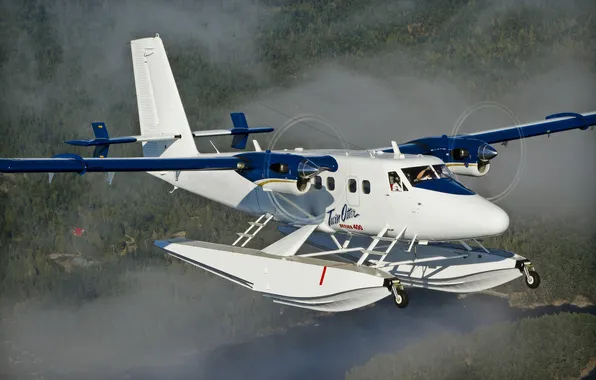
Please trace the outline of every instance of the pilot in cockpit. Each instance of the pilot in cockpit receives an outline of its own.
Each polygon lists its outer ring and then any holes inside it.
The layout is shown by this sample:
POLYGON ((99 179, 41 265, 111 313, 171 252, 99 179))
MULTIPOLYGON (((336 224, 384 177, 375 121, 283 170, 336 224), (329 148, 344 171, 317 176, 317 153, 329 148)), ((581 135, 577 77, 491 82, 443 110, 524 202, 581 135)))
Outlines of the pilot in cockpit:
POLYGON ((427 167, 420 171, 417 176, 416 179, 418 181, 422 181, 426 180, 433 179, 432 171, 429 165, 427 167))

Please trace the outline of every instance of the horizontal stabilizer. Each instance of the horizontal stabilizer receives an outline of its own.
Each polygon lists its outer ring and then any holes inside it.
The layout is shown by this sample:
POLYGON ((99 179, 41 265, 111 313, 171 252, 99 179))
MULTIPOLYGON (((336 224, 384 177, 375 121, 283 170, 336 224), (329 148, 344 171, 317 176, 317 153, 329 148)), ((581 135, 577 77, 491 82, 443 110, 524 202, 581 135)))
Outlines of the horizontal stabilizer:
POLYGON ((93 122, 91 123, 95 138, 96 139, 88 140, 71 140, 64 142, 71 145, 80 146, 95 146, 93 157, 99 158, 103 158, 108 157, 109 150, 110 140, 108 132, 106 124, 103 122, 93 122))
POLYGON ((265 133, 274 131, 274 128, 266 127, 259 127, 257 128, 251 128, 245 131, 244 130, 226 129, 220 129, 197 131, 193 131, 192 133, 194 137, 206 137, 223 136, 244 134, 265 133))
POLYGON ((116 144, 130 143, 137 142, 136 138, 130 137, 120 137, 118 138, 98 138, 94 139, 74 140, 69 140, 64 142, 68 144, 75 146, 86 146, 84 147, 93 146, 98 146, 116 144))
POLYGON ((201 137, 224 136, 230 135, 234 136, 231 147, 238 149, 245 149, 249 134, 274 132, 274 128, 268 127, 263 127, 249 128, 246 118, 244 113, 231 113, 230 116, 231 116, 234 127, 233 129, 222 129, 198 131, 193 131, 192 133, 194 137, 201 137))
MULTIPOLYGON (((94 158, 107 158, 109 153, 110 145, 152 141, 174 140, 181 138, 181 135, 132 136, 129 136, 110 138, 108 132, 106 124, 103 122, 93 122, 91 123, 95 138, 93 139, 69 140, 64 142, 70 145, 88 147, 93 146, 95 147, 93 155, 94 158)), ((112 184, 115 173, 113 172, 107 172, 106 181, 110 184, 112 184)), ((49 173, 49 181, 51 184, 54 174, 54 173, 49 173)), ((28 163, 29 167, 36 165, 32 163, 28 163)))
POLYGON ((181 138, 181 135, 162 135, 158 136, 129 136, 110 138, 102 138, 79 140, 70 140, 64 142, 68 144, 76 146, 96 146, 107 145, 122 144, 139 142, 154 141, 161 141, 177 139, 181 138))

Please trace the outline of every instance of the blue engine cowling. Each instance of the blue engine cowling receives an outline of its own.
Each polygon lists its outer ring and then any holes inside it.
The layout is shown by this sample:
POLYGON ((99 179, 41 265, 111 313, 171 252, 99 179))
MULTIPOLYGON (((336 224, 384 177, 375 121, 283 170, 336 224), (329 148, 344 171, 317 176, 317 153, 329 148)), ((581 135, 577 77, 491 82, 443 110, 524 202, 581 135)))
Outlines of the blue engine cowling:
POLYGON ((455 174, 479 177, 487 174, 490 168, 490 160, 497 156, 498 152, 490 145, 483 141, 469 137, 463 136, 450 137, 443 135, 444 136, 431 137, 414 140, 400 147, 402 153, 411 154, 419 154, 432 155, 439 158, 444 161, 455 174))
POLYGON ((328 171, 335 172, 338 168, 338 163, 332 156, 304 156, 291 153, 274 153, 268 150, 264 152, 251 152, 234 155, 245 163, 245 168, 238 171, 238 173, 247 179, 261 186, 266 190, 298 195, 305 193, 309 190, 311 184, 310 180, 323 171, 328 171))

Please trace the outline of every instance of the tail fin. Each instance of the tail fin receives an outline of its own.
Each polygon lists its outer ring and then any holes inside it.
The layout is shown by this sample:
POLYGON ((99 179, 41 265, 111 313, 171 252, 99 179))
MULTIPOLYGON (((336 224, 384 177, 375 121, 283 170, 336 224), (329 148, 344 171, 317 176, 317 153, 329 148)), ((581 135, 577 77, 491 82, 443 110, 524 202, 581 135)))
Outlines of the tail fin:
POLYGON ((141 135, 180 135, 181 139, 176 139, 160 141, 149 141, 143 143, 143 154, 147 157, 186 157, 199 155, 195 143, 174 78, 162 41, 158 34, 154 37, 139 39, 131 41, 131 47, 141 135))

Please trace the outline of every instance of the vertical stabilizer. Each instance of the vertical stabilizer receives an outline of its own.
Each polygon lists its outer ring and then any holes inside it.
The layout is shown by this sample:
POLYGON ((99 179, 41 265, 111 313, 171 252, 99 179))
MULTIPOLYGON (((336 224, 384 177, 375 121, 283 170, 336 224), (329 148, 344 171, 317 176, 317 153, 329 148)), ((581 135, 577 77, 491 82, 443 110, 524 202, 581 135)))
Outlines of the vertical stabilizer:
POLYGON ((179 139, 143 142, 143 154, 147 157, 181 157, 196 156, 198 153, 184 109, 161 38, 157 35, 151 38, 145 38, 131 41, 131 47, 141 136, 180 135, 179 139))

